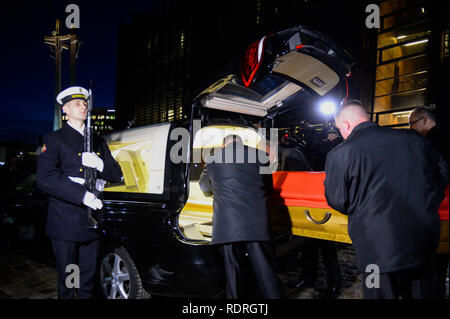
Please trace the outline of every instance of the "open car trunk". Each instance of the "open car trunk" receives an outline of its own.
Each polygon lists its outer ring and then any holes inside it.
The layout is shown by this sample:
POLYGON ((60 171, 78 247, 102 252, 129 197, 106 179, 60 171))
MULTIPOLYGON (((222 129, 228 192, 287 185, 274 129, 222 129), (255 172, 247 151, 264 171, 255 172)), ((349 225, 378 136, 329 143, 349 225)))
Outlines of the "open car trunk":
MULTIPOLYGON (((216 82, 200 94, 194 101, 193 118, 201 122, 203 132, 215 129, 218 136, 214 142, 210 139, 193 135, 193 151, 220 146, 221 140, 226 134, 222 131, 232 130, 241 137, 246 145, 254 147, 259 146, 265 134, 258 134, 256 127, 270 128, 281 127, 287 122, 310 120, 314 115, 317 102, 324 98, 339 96, 346 77, 350 76, 350 68, 353 63, 350 56, 329 39, 310 29, 299 27, 295 27, 257 41, 251 46, 248 51, 267 53, 255 55, 253 60, 259 62, 249 66, 241 81, 231 75, 216 82), (248 133, 253 130, 254 134, 248 133)), ((329 207, 326 201, 324 191, 325 172, 277 171, 273 173, 274 191, 269 201, 270 225, 274 238, 282 237, 288 234, 347 243, 351 243, 347 229, 348 217, 329 207)), ((199 177, 205 163, 191 164, 189 183, 189 197, 178 219, 179 226, 186 239, 210 242, 212 234, 213 199, 203 195, 198 184, 199 177)), ((448 253, 448 188, 446 197, 440 208, 440 215, 442 222, 439 252, 448 253)))

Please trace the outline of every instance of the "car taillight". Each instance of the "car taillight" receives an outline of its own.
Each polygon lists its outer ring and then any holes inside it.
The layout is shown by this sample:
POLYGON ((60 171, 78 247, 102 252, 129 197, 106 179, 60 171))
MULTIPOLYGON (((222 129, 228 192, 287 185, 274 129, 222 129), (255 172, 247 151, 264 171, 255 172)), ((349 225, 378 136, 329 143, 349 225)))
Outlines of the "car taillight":
POLYGON ((242 79, 245 87, 249 87, 253 82, 256 76, 262 61, 266 36, 265 36, 260 40, 256 41, 249 46, 245 53, 242 65, 242 79))

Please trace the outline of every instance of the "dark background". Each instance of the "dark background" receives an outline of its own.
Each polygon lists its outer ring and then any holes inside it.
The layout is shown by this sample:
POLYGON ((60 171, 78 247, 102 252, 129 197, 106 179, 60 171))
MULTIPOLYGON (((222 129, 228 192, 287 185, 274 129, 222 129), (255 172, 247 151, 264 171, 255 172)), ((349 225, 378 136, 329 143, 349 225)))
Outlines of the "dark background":
MULTIPOLYGON (((2 42, 0 53, 0 67, 1 73, 0 84, 2 95, 0 102, 0 140, 13 140, 34 143, 38 135, 43 135, 53 130, 54 88, 54 61, 50 56, 50 46, 44 43, 44 36, 51 36, 57 17, 61 20, 60 33, 67 35, 68 31, 65 25, 65 18, 70 13, 65 13, 65 7, 72 2, 80 6, 80 28, 77 36, 82 42, 77 63, 77 76, 78 84, 87 87, 92 79, 95 92, 95 107, 114 107, 115 96, 117 31, 119 23, 127 23, 135 12, 151 9, 156 1, 107 1, 103 0, 89 1, 77 1, 10 1, 2 4, 2 16, 0 28, 2 42)), ((69 86, 69 58, 68 51, 64 49, 62 61, 62 88, 69 86)))
MULTIPOLYGON (((2 43, 0 53, 0 86, 2 94, 0 101, 0 141, 18 141, 36 143, 37 137, 52 131, 54 100, 54 61, 50 56, 50 46, 44 43, 44 35, 50 36, 55 27, 56 17, 61 19, 61 34, 68 34, 65 24, 65 7, 72 2, 80 6, 80 28, 77 34, 82 43, 77 62, 77 79, 79 85, 89 87, 89 80, 93 81, 95 97, 94 107, 114 107, 116 90, 117 37, 119 24, 131 23, 134 13, 144 13, 158 5, 162 1, 108 1, 104 0, 90 1, 47 1, 10 2, 2 4, 2 16, 0 28, 2 43)), ((281 5, 278 18, 265 23, 262 29, 255 31, 254 37, 239 41, 239 27, 248 21, 222 21, 223 27, 237 30, 234 36, 221 37, 227 41, 233 40, 250 43, 268 33, 278 31, 296 25, 310 26, 329 36, 344 47, 357 61, 362 57, 361 44, 362 27, 366 16, 364 1, 325 1, 317 0, 302 2, 302 9, 284 13, 281 5)), ((205 9, 204 15, 210 18, 219 10, 239 10, 239 5, 230 8, 227 2, 217 1, 216 5, 205 9)), ((68 50, 63 50, 63 88, 69 86, 69 61, 68 50)), ((358 76, 350 80, 350 98, 359 96, 358 76)), ((221 65, 227 62, 214 60, 214 52, 210 52, 212 61, 217 64, 217 71, 219 75, 221 65)), ((224 41, 222 50, 227 50, 227 45, 224 41)), ((214 36, 204 41, 215 41, 214 36)), ((216 30, 210 30, 213 35, 216 30)))

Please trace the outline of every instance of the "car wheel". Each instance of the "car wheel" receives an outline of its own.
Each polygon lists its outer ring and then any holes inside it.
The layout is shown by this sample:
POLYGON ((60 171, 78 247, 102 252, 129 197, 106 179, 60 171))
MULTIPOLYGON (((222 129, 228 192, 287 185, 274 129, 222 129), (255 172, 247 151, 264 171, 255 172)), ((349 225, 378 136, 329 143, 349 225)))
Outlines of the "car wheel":
POLYGON ((108 299, 147 299, 152 297, 148 294, 142 286, 142 282, 134 263, 126 250, 122 247, 111 247, 105 249, 101 256, 101 261, 99 269, 99 274, 100 288, 104 296, 108 299))

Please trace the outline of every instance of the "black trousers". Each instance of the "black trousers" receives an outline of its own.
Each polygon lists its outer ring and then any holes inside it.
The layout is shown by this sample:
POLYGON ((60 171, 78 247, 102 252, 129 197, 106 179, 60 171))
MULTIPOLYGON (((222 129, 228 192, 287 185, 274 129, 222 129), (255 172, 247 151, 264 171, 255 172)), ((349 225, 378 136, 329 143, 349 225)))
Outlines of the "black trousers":
POLYGON ((225 266, 226 284, 226 297, 229 299, 246 298, 250 297, 248 289, 251 282, 249 275, 253 274, 262 297, 268 299, 279 299, 284 298, 284 292, 279 279, 275 271, 274 262, 274 253, 273 249, 268 242, 235 242, 237 243, 224 244, 220 248, 224 261, 225 266), (249 271, 248 267, 249 263, 246 259, 246 253, 248 257, 253 272, 249 271))
POLYGON ((313 239, 306 243, 302 249, 302 253, 300 261, 301 265, 301 279, 305 281, 310 286, 314 287, 316 282, 319 256, 319 247, 321 252, 322 258, 326 272, 328 286, 340 288, 342 280, 341 272, 338 259, 336 247, 334 242, 325 240, 313 239))
POLYGON ((97 260, 99 245, 99 240, 97 239, 92 241, 80 243, 64 241, 52 239, 52 246, 56 258, 58 298, 61 299, 71 299, 75 297, 75 290, 77 293, 77 299, 87 299, 92 298, 93 283, 97 265, 97 260), (68 276, 76 275, 72 268, 67 268, 68 265, 76 265, 79 269, 79 289, 72 287, 75 282, 74 280, 68 280, 68 276), (68 281, 70 287, 68 287, 66 281, 68 281))
POLYGON ((384 273, 379 273, 379 288, 368 288, 366 284, 366 279, 369 274, 367 273, 363 273, 363 279, 362 283, 364 299, 399 299, 400 297, 403 299, 435 299, 439 297, 439 293, 437 287, 437 283, 438 275, 435 270, 436 269, 435 260, 434 260, 420 267, 392 272, 384 273))

